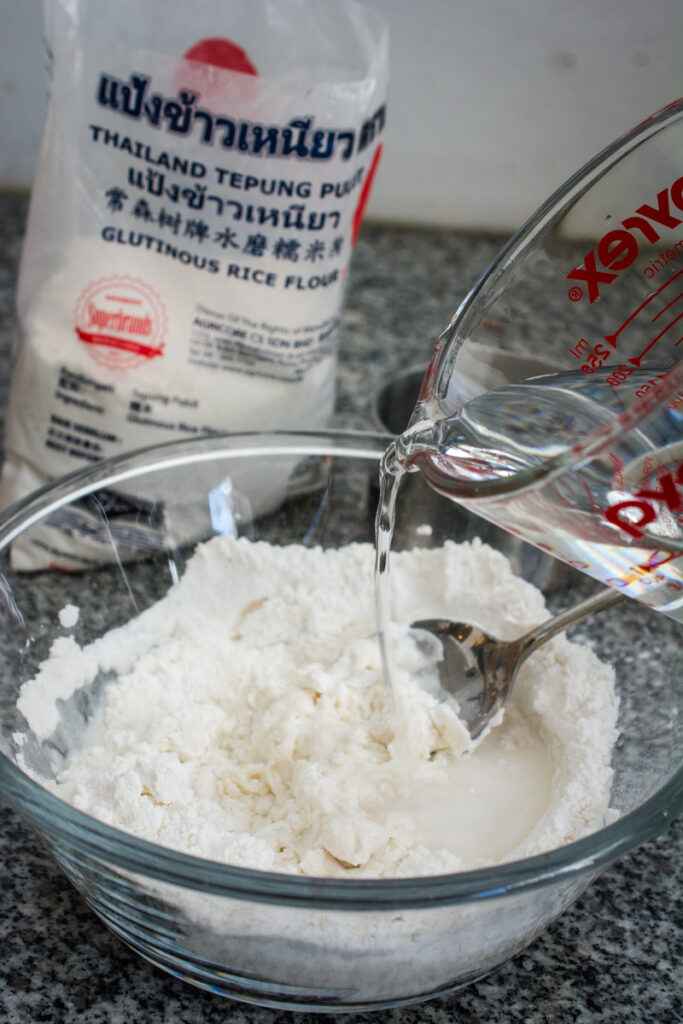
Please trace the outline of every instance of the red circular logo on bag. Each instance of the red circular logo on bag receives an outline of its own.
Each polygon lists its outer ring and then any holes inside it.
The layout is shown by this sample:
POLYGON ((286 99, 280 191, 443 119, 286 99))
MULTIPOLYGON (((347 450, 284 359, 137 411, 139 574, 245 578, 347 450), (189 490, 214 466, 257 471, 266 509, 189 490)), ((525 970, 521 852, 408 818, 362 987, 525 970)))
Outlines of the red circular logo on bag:
POLYGON ((96 362, 110 369, 123 370, 131 369, 149 360, 163 355, 167 320, 165 307, 156 292, 142 280, 128 276, 111 276, 94 281, 82 291, 77 301, 74 312, 76 336, 85 344, 96 362))

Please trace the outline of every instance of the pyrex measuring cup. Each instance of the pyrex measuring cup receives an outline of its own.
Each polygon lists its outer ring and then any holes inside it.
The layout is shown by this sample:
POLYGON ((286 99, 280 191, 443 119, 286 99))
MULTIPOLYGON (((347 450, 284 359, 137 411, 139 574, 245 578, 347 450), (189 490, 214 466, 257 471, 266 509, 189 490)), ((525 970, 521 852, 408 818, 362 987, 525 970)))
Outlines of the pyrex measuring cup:
POLYGON ((683 618, 683 100, 657 113, 598 155, 546 202, 506 246, 461 305, 437 345, 410 428, 401 443, 407 461, 421 470, 435 489, 601 581, 678 618, 683 618), (492 383, 486 356, 492 342, 511 351, 505 372, 492 383), (538 377, 529 367, 530 356, 539 360, 538 377), (549 358, 557 372, 547 374, 549 358))

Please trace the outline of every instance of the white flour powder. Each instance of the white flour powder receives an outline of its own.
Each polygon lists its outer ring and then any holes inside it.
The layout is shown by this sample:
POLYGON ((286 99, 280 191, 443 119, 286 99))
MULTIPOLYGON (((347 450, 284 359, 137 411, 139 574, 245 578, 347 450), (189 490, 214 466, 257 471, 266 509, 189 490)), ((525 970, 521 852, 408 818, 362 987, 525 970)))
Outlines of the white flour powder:
POLYGON ((78 607, 69 603, 62 608, 59 613, 58 616, 61 626, 65 629, 73 629, 79 620, 80 611, 78 607))
POLYGON ((180 583, 157 605, 82 650, 69 637, 57 639, 38 676, 24 686, 19 705, 39 738, 49 736, 59 722, 58 703, 103 671, 115 670, 119 678, 106 689, 102 705, 50 789, 63 799, 103 821, 157 843, 203 857, 260 869, 333 876, 399 876, 457 871, 530 855, 564 844, 602 826, 608 809, 617 705, 612 672, 589 649, 557 636, 521 669, 505 719, 474 751, 455 758, 468 744, 454 709, 438 691, 434 656, 424 653, 404 627, 416 618, 443 615, 475 621, 504 638, 514 637, 545 617, 542 595, 514 575, 503 556, 478 542, 396 554, 392 561, 398 698, 408 736, 407 764, 392 756, 393 731, 387 707, 374 617, 371 545, 353 545, 337 550, 278 547, 220 536, 199 548, 180 583))

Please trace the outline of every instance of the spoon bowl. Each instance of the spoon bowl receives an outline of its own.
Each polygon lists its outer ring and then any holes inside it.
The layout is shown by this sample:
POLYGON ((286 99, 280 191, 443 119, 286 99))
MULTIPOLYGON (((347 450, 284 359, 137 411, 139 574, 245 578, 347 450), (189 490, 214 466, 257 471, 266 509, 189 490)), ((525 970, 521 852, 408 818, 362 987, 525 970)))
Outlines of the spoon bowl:
POLYGON ((620 600, 622 595, 611 589, 603 589, 558 615, 552 617, 514 641, 503 641, 493 637, 476 625, 444 619, 422 619, 411 624, 413 629, 426 631, 437 637, 442 645, 443 657, 439 664, 440 685, 458 702, 459 716, 474 741, 479 738, 507 702, 519 669, 529 656, 552 637, 620 600))

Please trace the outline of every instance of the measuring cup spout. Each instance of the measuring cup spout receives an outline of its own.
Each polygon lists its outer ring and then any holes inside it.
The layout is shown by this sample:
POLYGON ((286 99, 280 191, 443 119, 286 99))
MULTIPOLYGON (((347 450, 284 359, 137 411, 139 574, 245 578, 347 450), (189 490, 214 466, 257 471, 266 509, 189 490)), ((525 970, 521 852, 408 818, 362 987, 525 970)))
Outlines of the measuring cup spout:
POLYGON ((681 99, 648 119, 600 153, 563 185, 520 229, 473 288, 437 342, 405 442, 432 486, 480 515, 607 584, 676 617, 683 617, 683 400, 683 269, 679 258, 662 258, 660 252, 680 253, 680 232, 683 221, 683 103, 681 99))

